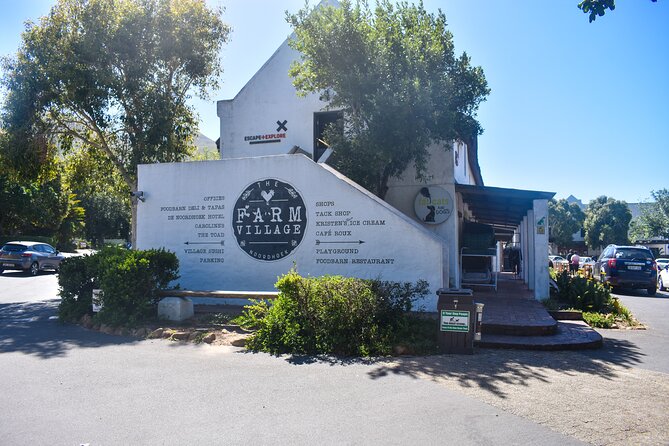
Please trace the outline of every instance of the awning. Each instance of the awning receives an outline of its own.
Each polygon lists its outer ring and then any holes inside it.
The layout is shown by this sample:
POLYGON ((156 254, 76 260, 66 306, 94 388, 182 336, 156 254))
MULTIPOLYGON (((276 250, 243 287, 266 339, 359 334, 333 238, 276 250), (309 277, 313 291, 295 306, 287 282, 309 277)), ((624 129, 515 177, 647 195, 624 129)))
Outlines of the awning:
POLYGON ((493 225, 498 240, 509 240, 513 232, 521 222, 529 210, 533 209, 533 200, 542 199, 549 200, 556 194, 552 192, 534 191, 469 185, 455 184, 455 191, 460 194, 478 222, 493 225))

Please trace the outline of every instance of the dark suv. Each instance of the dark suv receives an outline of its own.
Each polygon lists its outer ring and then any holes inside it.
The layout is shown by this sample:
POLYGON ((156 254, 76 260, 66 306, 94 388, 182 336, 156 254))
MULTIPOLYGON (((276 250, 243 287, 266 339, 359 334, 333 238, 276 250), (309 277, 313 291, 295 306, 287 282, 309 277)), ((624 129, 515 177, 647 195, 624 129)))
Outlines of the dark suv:
POLYGON ((600 281, 609 283, 614 287, 637 289, 646 289, 649 296, 655 295, 657 283, 657 266, 653 255, 649 248, 641 246, 628 246, 608 245, 599 257, 593 268, 593 273, 600 281))

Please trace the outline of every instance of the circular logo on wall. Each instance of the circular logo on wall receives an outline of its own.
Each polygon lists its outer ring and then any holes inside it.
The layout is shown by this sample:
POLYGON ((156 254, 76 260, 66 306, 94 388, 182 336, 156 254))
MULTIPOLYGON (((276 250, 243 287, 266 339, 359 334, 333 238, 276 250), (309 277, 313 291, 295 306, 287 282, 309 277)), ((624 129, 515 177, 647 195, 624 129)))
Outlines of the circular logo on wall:
POLYGON ((453 201, 448 191, 441 187, 437 186, 432 186, 421 188, 415 199, 414 208, 416 215, 422 222, 429 224, 439 224, 445 222, 450 216, 453 210, 453 201))
POLYGON ((306 207, 302 198, 291 184, 274 179, 263 179, 248 186, 236 201, 233 216, 233 227, 235 236, 240 248, 253 258, 264 261, 272 261, 281 259, 287 256, 299 245, 303 238, 307 223, 306 207))

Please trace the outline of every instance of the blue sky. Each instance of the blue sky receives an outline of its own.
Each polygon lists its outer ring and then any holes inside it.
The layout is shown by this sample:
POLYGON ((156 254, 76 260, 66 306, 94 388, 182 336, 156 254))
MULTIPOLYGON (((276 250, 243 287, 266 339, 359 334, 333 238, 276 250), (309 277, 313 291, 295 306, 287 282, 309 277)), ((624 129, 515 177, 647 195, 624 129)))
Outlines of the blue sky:
MULTIPOLYGON (((485 185, 556 192, 559 199, 571 194, 585 201, 604 195, 630 202, 650 200, 650 191, 669 187, 669 1, 619 0, 616 10, 591 23, 576 7, 578 0, 547 1, 525 0, 501 1, 479 0, 423 0, 426 10, 444 10, 458 52, 466 51, 476 65, 482 65, 492 92, 479 111, 478 117, 485 131, 479 139, 479 160, 485 185)), ((219 137, 215 100, 232 98, 270 56, 291 32, 284 18, 286 10, 294 12, 304 5, 304 0, 212 0, 207 3, 225 6, 224 19, 234 30, 223 52, 224 73, 220 90, 212 93, 210 101, 193 101, 201 118, 201 132, 213 139, 219 137)), ((49 0, 27 0, 20 2, 0 0, 4 7, 0 22, 0 55, 16 52, 24 21, 46 14, 54 2, 49 0)))

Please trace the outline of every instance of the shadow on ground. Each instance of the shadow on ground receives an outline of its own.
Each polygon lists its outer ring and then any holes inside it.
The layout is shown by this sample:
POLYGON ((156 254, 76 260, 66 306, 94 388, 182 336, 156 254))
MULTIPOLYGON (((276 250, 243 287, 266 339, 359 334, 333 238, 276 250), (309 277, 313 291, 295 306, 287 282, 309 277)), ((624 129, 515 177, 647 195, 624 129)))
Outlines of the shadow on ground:
POLYGON ((623 340, 605 339, 603 347, 596 350, 574 351, 533 351, 502 349, 487 349, 477 348, 474 355, 439 355, 420 357, 404 357, 371 359, 340 358, 325 356, 288 355, 282 357, 293 365, 305 365, 315 363, 328 363, 332 365, 367 365, 372 367, 368 374, 373 379, 381 379, 388 376, 395 375, 438 380, 445 379, 456 382, 463 388, 476 387, 502 398, 506 397, 503 388, 509 385, 528 386, 534 381, 549 383, 550 379, 548 371, 562 373, 569 376, 583 373, 596 375, 603 379, 614 380, 622 368, 631 368, 639 364, 644 355, 634 343, 623 340))
POLYGON ((19 352, 36 356, 46 359, 65 356, 70 349, 77 348, 93 348, 114 345, 131 344, 137 342, 137 339, 127 337, 107 335, 102 333, 87 330, 79 326, 63 324, 54 318, 57 314, 58 300, 39 302, 0 304, 0 353, 19 352))
POLYGON ((632 342, 617 340, 605 340, 602 349, 598 350, 576 352, 572 351, 544 352, 516 350, 488 349, 477 349, 475 354, 470 356, 460 355, 442 355, 427 357, 399 358, 387 364, 380 364, 368 373, 372 379, 379 379, 389 375, 402 375, 417 378, 447 379, 457 381, 461 387, 479 387, 501 398, 505 397, 503 386, 510 385, 528 386, 531 381, 551 382, 547 371, 563 373, 570 376, 579 373, 593 374, 605 379, 611 380, 615 379, 621 368, 630 368, 640 363, 644 355, 632 342))

